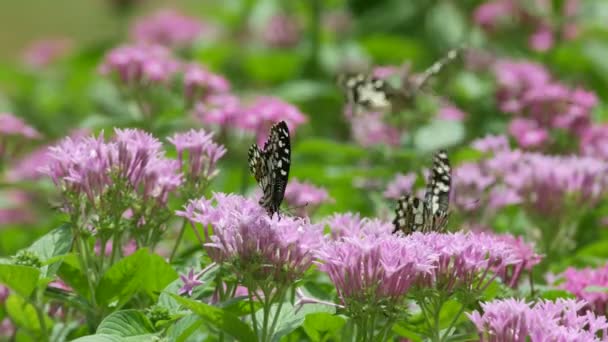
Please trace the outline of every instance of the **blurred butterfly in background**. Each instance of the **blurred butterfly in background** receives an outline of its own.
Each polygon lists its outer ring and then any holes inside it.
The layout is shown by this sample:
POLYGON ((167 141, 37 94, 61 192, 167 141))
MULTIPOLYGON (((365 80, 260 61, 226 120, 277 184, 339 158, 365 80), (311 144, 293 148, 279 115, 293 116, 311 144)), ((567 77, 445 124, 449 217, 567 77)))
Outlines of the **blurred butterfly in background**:
POLYGON ((427 182, 424 200, 409 194, 401 197, 398 201, 396 211, 396 217, 393 222, 394 228, 394 232, 401 231, 405 234, 409 234, 416 231, 424 232, 439 231, 444 231, 447 223, 451 185, 451 167, 446 151, 441 150, 434 154, 433 166, 427 182))
POLYGON ((355 115, 364 112, 378 111, 385 112, 397 112, 402 110, 407 107, 412 105, 415 97, 428 82, 431 77, 439 73, 443 67, 458 57, 462 48, 450 50, 445 56, 421 73, 411 77, 403 77, 399 87, 395 87, 387 80, 369 74, 355 73, 349 73, 338 76, 338 84, 342 89, 345 94, 347 103, 352 106, 355 115))
POLYGON ((287 125, 283 120, 271 127, 269 137, 261 150, 258 145, 254 144, 249 148, 248 155, 248 160, 250 171, 263 191, 263 195, 259 201, 259 203, 268 213, 272 217, 274 213, 278 214, 280 205, 283 199, 288 179, 290 169, 291 157, 290 135, 287 125))

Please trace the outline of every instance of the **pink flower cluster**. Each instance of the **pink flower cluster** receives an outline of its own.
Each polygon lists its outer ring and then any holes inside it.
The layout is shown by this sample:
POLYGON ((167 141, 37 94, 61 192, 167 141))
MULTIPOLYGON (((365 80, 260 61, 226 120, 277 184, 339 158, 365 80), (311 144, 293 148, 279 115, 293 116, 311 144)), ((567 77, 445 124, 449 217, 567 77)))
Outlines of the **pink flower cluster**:
POLYGON ((608 307, 608 294, 606 290, 608 286, 608 264, 598 268, 591 268, 577 269, 570 267, 563 272, 559 277, 564 281, 558 286, 572 293, 579 299, 585 300, 590 308, 596 313, 600 315, 606 315, 608 307))
POLYGON ((608 324, 605 316, 596 316, 591 312, 581 313, 585 306, 586 302, 566 299, 559 299, 554 302, 545 300, 532 305, 521 300, 513 299, 504 299, 491 302, 481 303, 483 313, 476 311, 468 314, 469 318, 475 325, 479 333, 481 342, 499 342, 503 341, 518 342, 544 342, 548 341, 565 342, 581 342, 604 341, 608 338, 607 332, 608 324))
POLYGON ((40 138, 40 133, 34 128, 25 123, 22 119, 10 113, 0 113, 0 139, 4 140, 6 137, 13 136, 17 136, 28 139, 36 139, 40 138))
POLYGON ((131 36, 137 43, 157 44, 169 47, 181 48, 190 46, 206 32, 210 30, 209 26, 194 17, 190 17, 171 9, 162 9, 146 17, 141 18, 137 20, 131 29, 131 36))
POLYGON ((197 131, 193 130, 182 133, 177 133, 168 139, 175 147, 178 153, 178 160, 187 180, 194 182, 201 179, 208 181, 216 175, 218 171, 216 168, 218 160, 225 155, 227 150, 224 146, 216 143, 212 140, 213 132, 208 133, 201 129, 197 131), (184 157, 187 151, 187 159, 184 157))
MULTIPOLYGON (((547 215, 559 213, 567 204, 582 203, 591 206, 603 197, 608 189, 608 165, 602 160, 591 157, 570 155, 571 156, 552 155, 514 150, 503 149, 502 143, 499 142, 495 153, 475 163, 465 163, 454 170, 453 184, 455 205, 462 210, 472 210, 466 203, 480 202, 496 209, 511 203, 525 203, 539 212, 547 215)), ((494 147, 484 146, 494 142, 487 139, 473 142, 473 146, 486 150, 494 147)))
POLYGON ((135 129, 114 129, 115 137, 107 143, 102 135, 96 138, 90 137, 65 138, 56 146, 49 148, 51 161, 41 171, 51 177, 55 184, 64 192, 69 195, 80 194, 86 195, 92 206, 96 205, 110 187, 118 182, 125 187, 121 191, 137 193, 142 199, 153 199, 163 206, 166 202, 168 194, 176 190, 182 184, 182 176, 177 161, 166 158, 160 142, 148 133, 135 129))
POLYGON ((56 38, 54 39, 47 39, 35 41, 28 46, 24 52, 23 57, 24 60, 27 65, 33 68, 43 68, 51 64, 68 53, 72 45, 70 40, 66 38, 56 38))
POLYGON ((411 173, 404 174, 398 173, 389 183, 383 195, 387 198, 392 199, 398 199, 405 194, 411 193, 413 189, 417 177, 417 173, 409 172, 411 173))
POLYGON ((517 115, 511 122, 509 126, 509 132, 522 148, 537 148, 545 146, 551 142, 550 130, 562 130, 575 137, 581 137, 591 125, 591 111, 596 105, 598 100, 594 93, 578 88, 573 89, 561 83, 552 80, 548 71, 541 65, 523 61, 500 60, 494 66, 494 71, 498 84, 497 97, 500 109, 505 112, 517 115))
POLYGON ((269 96, 263 96, 255 98, 254 101, 243 109, 242 118, 237 124, 246 131, 252 132, 256 134, 258 144, 263 144, 267 138, 270 127, 277 122, 282 120, 286 122, 289 128, 290 132, 294 132, 297 127, 308 121, 307 117, 303 115, 297 107, 286 102, 278 98, 269 96))
POLYGON ((230 89, 230 82, 222 76, 212 72, 200 65, 195 63, 192 63, 185 66, 184 77, 184 93, 187 99, 191 100, 191 101, 208 96, 211 94, 222 94, 227 93, 230 89))
POLYGON ((354 140, 356 142, 362 146, 368 147, 381 144, 394 147, 400 144, 401 135, 398 129, 384 121, 384 115, 381 113, 363 113, 349 117, 351 125, 351 133, 354 140))
POLYGON ((285 14, 276 14, 271 16, 263 29, 263 41, 271 47, 282 48, 290 48, 296 46, 300 39, 300 30, 296 18, 285 14))
POLYGON ((572 39, 578 34, 578 26, 575 20, 580 6, 580 0, 567 0, 562 3, 561 14, 554 9, 553 10, 551 1, 534 1, 533 4, 526 4, 517 0, 490 0, 478 6, 473 14, 474 21, 489 33, 491 33, 507 26, 513 28, 525 27, 527 29, 532 31, 528 39, 528 44, 532 50, 543 52, 549 50, 554 46, 556 38, 556 34, 560 34, 564 39, 572 39), (557 25, 551 24, 556 21, 552 16, 560 16, 561 24, 557 25))
POLYGON ((412 287, 421 288, 433 288, 449 293, 461 289, 472 291, 481 291, 498 276, 505 277, 514 287, 523 269, 528 269, 537 263, 537 255, 523 247, 520 241, 483 233, 416 233, 405 236, 396 236, 391 233, 393 229, 392 225, 379 220, 361 219, 357 214, 338 214, 329 218, 326 222, 331 227, 331 234, 318 252, 318 261, 320 269, 326 272, 336 287, 343 303, 347 305, 350 300, 365 301, 371 298, 378 300, 403 298, 412 287))
POLYGON ((308 182, 303 182, 294 178, 289 181, 286 188, 284 198, 287 203, 296 210, 296 215, 301 217, 309 215, 323 203, 329 203, 333 201, 326 189, 314 185, 308 182))
POLYGON ((201 199, 189 201, 184 210, 176 214, 188 218, 196 231, 196 224, 202 224, 204 228, 211 224, 214 235, 210 235, 208 229, 204 229, 205 239, 203 245, 211 259, 217 263, 231 262, 240 276, 252 276, 259 280, 269 277, 282 284, 289 284, 303 274, 312 264, 315 252, 323 238, 321 225, 312 224, 306 219, 290 217, 275 218, 271 219, 266 212, 256 201, 239 196, 215 193, 212 200, 201 199))
POLYGON ((165 84, 171 80, 180 68, 180 63, 174 58, 169 50, 162 46, 158 45, 147 45, 139 44, 137 45, 125 45, 119 46, 109 51, 106 55, 99 69, 102 74, 107 75, 114 75, 119 77, 120 82, 129 87, 135 88, 152 84, 165 84))

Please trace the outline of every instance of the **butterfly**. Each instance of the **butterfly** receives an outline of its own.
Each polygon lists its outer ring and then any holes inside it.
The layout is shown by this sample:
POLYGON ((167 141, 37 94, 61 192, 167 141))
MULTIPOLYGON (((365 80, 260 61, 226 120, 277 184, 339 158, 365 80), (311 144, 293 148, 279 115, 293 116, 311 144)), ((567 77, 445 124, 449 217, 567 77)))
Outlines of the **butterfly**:
POLYGON ((444 231, 447 223, 451 185, 451 167, 446 150, 440 150, 434 154, 433 166, 427 182, 424 200, 408 194, 401 197, 398 201, 396 211, 396 216, 393 222, 394 228, 393 233, 400 231, 407 234, 417 231, 425 232, 438 231, 444 231))
POLYGON ((388 82, 390 81, 369 74, 355 73, 346 74, 338 76, 338 85, 343 89, 348 104, 352 105, 355 115, 362 112, 379 111, 398 111, 412 104, 416 95, 429 80, 433 76, 439 73, 443 67, 458 57, 460 53, 461 48, 451 50, 442 58, 424 71, 414 77, 403 77, 401 87, 395 87, 388 82))
POLYGON ((290 135, 287 125, 283 120, 271 126, 269 137, 261 150, 257 144, 250 146, 248 153, 248 160, 250 171, 263 191, 259 204, 266 210, 271 217, 274 213, 278 213, 280 205, 283 199, 288 179, 290 169, 291 157, 290 135))

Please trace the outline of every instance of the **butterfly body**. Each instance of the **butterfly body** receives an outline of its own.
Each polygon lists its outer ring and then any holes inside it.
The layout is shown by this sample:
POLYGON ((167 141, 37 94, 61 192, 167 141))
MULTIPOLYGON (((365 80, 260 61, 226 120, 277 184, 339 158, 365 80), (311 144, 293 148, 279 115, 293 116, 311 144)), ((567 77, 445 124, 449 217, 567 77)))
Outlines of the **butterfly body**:
POLYGON ((291 151, 289 130, 285 122, 281 121, 271 127, 269 138, 264 145, 264 149, 260 149, 257 144, 253 144, 249 149, 248 155, 250 171, 261 188, 263 193, 259 203, 267 211, 270 216, 279 212, 279 208, 284 196, 285 191, 289 175, 291 160, 291 151))
POLYGON ((434 155, 433 167, 429 176, 427 183, 424 200, 418 198, 410 195, 404 195, 398 200, 397 207, 395 212, 396 216, 393 222, 395 228, 394 232, 401 231, 406 234, 418 231, 422 232, 441 231, 445 230, 447 222, 449 210, 449 199, 451 188, 451 168, 446 151, 440 150, 434 155))

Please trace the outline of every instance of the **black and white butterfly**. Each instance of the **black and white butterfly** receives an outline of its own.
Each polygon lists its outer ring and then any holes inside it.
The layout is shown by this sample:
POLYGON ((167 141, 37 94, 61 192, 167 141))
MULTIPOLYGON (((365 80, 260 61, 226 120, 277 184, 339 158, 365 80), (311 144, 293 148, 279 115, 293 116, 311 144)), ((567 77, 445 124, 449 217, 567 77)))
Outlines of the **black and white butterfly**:
POLYGON ((394 226, 394 232, 401 231, 405 234, 409 234, 416 231, 424 232, 439 231, 444 231, 447 223, 451 185, 451 167, 446 151, 440 149, 434 156, 433 167, 431 171, 427 182, 424 200, 408 194, 401 197, 398 201, 396 211, 396 216, 393 222, 394 226))
POLYGON ((427 83, 431 77, 439 73, 443 67, 458 57, 461 49, 452 49, 445 56, 421 73, 413 77, 403 77, 400 86, 396 87, 390 84, 388 80, 382 79, 369 74, 355 73, 346 74, 338 76, 338 84, 343 89, 347 101, 353 108, 355 114, 363 112, 378 111, 386 112, 391 111, 396 112, 412 105, 415 97, 427 83))
POLYGON ((289 175, 291 159, 291 151, 289 130, 285 122, 282 121, 275 124, 271 127, 269 137, 261 150, 258 145, 254 144, 249 148, 248 155, 248 160, 250 171, 263 191, 259 204, 264 207, 270 216, 278 212, 281 203, 283 199, 289 175))

